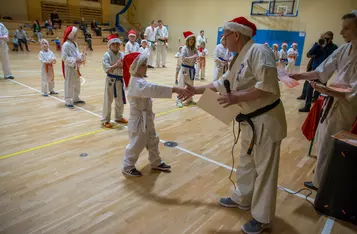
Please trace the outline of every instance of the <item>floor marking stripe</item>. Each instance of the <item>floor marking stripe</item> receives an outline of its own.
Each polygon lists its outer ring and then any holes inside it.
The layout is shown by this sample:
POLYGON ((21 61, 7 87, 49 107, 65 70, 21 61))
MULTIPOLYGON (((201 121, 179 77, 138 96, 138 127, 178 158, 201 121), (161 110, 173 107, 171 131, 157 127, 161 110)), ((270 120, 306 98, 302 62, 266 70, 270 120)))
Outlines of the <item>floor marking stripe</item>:
POLYGON ((335 221, 336 220, 332 217, 328 217, 326 221, 322 231, 321 234, 330 234, 334 225, 335 221))

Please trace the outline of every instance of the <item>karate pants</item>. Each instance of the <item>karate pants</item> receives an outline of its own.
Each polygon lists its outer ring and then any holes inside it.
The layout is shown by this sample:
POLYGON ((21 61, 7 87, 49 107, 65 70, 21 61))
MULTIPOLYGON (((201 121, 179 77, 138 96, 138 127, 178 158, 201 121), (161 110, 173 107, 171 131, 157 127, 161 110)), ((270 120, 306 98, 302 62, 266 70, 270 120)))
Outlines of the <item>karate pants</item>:
POLYGON ((73 103, 81 100, 79 97, 81 89, 81 84, 80 75, 79 77, 78 71, 71 67, 67 66, 65 66, 65 73, 64 92, 65 104, 72 104, 73 106, 73 103))
POLYGON ((145 132, 139 127, 131 129, 130 125, 132 125, 131 119, 129 117, 128 130, 130 142, 127 146, 125 153, 123 169, 126 171, 133 169, 138 159, 140 154, 146 146, 149 153, 149 159, 151 167, 159 166, 162 162, 159 152, 159 138, 155 130, 153 120, 152 118, 148 118, 147 126, 153 126, 149 128, 146 128, 145 132))
POLYGON ((2 66, 3 74, 4 74, 4 78, 11 76, 11 72, 9 66, 8 46, 7 44, 8 43, 4 43, 0 44, 0 58, 2 66))
POLYGON ((44 63, 42 66, 42 79, 41 92, 45 94, 46 93, 53 92, 54 90, 55 84, 53 78, 53 71, 50 67, 50 70, 49 68, 47 73, 46 69, 46 65, 44 63))
POLYGON ((157 42, 156 50, 157 52, 156 57, 157 55, 156 62, 157 68, 158 66, 159 68, 161 61, 163 66, 166 66, 166 56, 167 50, 166 46, 164 42, 157 42))
POLYGON ((213 75, 213 81, 215 81, 221 79, 221 77, 222 77, 224 73, 223 72, 223 66, 219 66, 215 65, 213 75))
POLYGON ((294 73, 295 67, 295 62, 289 62, 285 69, 286 69, 286 71, 290 74, 294 73))
POLYGON ((151 46, 149 46, 150 52, 150 54, 148 60, 147 65, 153 66, 154 54, 155 52, 151 46))
POLYGON ((277 187, 281 140, 273 143, 268 137, 267 130, 261 130, 264 132, 256 132, 257 136, 261 134, 261 139, 258 145, 255 144, 251 155, 247 154, 251 138, 252 131, 250 127, 247 123, 241 123, 241 147, 239 164, 237 170, 236 176, 237 178, 237 190, 234 190, 231 199, 238 204, 251 207, 251 213, 254 219, 262 223, 270 223, 274 219, 276 204, 277 187))
POLYGON ((205 77, 206 61, 198 60, 196 67, 196 77, 194 78, 199 79, 204 79, 205 77))
MULTIPOLYGON (((188 74, 184 75, 183 72, 185 69, 186 71, 190 70, 182 67, 181 68, 179 72, 178 79, 178 86, 182 88, 186 87, 185 86, 185 83, 187 83, 191 85, 192 86, 194 86, 194 80, 192 80, 190 79, 190 75, 188 74)), ((193 99, 191 96, 190 98, 186 100, 186 103, 192 102, 193 100, 193 99)))
POLYGON ((120 120, 123 116, 124 106, 123 102, 122 89, 122 84, 118 79, 115 84, 116 84, 117 97, 115 99, 114 94, 114 85, 115 79, 113 78, 107 77, 106 80, 104 96, 103 112, 103 116, 102 120, 104 123, 109 122, 110 122, 111 118, 111 108, 113 100, 114 98, 115 102, 115 120, 120 120))
POLYGON ((319 188, 324 172, 330 157, 334 156, 333 155, 334 140, 331 136, 343 130, 351 131, 353 125, 356 118, 356 116, 348 116, 342 113, 337 108, 344 108, 339 103, 335 103, 332 107, 329 112, 329 116, 323 121, 325 122, 319 124, 317 132, 317 161, 315 171, 312 182, 315 187, 319 188))

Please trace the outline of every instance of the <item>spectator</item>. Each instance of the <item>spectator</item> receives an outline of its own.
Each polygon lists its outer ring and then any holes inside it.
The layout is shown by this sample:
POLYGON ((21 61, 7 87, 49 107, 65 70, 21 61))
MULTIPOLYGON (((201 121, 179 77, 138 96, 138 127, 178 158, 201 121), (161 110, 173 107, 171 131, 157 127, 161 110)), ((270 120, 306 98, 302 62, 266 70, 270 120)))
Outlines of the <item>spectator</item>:
POLYGON ((88 31, 84 34, 85 38, 85 42, 87 42, 88 46, 88 48, 92 51, 93 51, 92 46, 92 36, 91 35, 88 31))
POLYGON ((100 36, 102 35, 101 30, 100 26, 99 28, 97 23, 94 18, 91 23, 91 28, 96 34, 96 36, 100 36))
POLYGON ((87 30, 87 25, 84 20, 84 18, 82 18, 80 24, 79 25, 79 29, 82 30, 84 36, 86 34, 87 30))
POLYGON ((50 34, 53 35, 54 35, 53 31, 53 27, 52 22, 50 16, 47 21, 45 23, 45 27, 47 30, 46 35, 50 34))
POLYGON ((23 44, 25 44, 26 50, 27 52, 31 52, 30 51, 28 47, 28 37, 25 31, 24 31, 22 26, 18 26, 20 27, 15 31, 15 36, 18 40, 19 46, 21 51, 23 51, 22 43, 23 44))
POLYGON ((62 21, 61 21, 57 12, 56 11, 55 9, 51 14, 50 17, 54 27, 55 24, 58 24, 60 29, 61 27, 62 21))
POLYGON ((18 49, 19 45, 18 40, 16 36, 16 34, 12 40, 13 46, 12 52, 13 51, 18 51, 18 49))
MULTIPOLYGON (((307 57, 313 58, 311 69, 314 70, 327 58, 339 47, 332 42, 333 40, 333 34, 330 30, 324 34, 324 38, 319 40, 319 42, 314 45, 310 50, 307 55, 309 56, 307 57)), ((309 82, 307 85, 306 83, 306 94, 305 105, 304 107, 299 109, 299 112, 309 112, 310 110, 314 90, 310 84, 309 82)), ((317 98, 320 94, 319 92, 315 91, 315 98, 317 98)))
POLYGON ((34 35, 37 37, 38 41, 39 42, 40 42, 42 38, 41 27, 38 20, 36 20, 33 22, 33 26, 32 27, 34 35))

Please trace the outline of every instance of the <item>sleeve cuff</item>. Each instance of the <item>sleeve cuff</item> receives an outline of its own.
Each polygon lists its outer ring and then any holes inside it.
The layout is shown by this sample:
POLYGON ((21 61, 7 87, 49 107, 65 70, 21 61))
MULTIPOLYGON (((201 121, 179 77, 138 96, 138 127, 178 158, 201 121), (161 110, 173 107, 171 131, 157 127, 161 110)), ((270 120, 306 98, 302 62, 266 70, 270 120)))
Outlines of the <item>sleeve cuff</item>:
POLYGON ((224 94, 226 93, 226 90, 224 86, 224 82, 223 84, 224 80, 222 78, 221 80, 215 81, 213 83, 214 86, 219 93, 224 94))

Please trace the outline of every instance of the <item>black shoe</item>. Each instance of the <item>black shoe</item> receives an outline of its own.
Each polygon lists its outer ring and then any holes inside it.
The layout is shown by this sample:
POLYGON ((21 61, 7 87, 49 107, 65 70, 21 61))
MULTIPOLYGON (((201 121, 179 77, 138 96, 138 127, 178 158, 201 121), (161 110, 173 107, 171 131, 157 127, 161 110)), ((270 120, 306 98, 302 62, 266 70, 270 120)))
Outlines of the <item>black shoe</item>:
POLYGON ((85 101, 81 100, 79 101, 74 102, 74 104, 85 104, 85 101))
POLYGON ((141 177, 142 175, 142 173, 135 168, 134 168, 130 170, 123 170, 122 172, 125 176, 136 177, 141 177))
POLYGON ((166 68, 166 66, 164 65, 161 67, 166 68))
POLYGON ((312 181, 306 181, 308 182, 304 182, 304 186, 310 189, 317 191, 319 189, 317 188, 313 185, 312 181))
POLYGON ((305 100, 305 97, 301 95, 302 96, 297 97, 297 100, 305 100))
POLYGON ((153 170, 168 171, 170 171, 171 167, 171 166, 168 165, 163 162, 163 164, 162 162, 159 166, 153 167, 152 168, 153 170))
POLYGON ((310 112, 310 107, 306 106, 304 106, 304 107, 299 109, 299 112, 310 112))
POLYGON ((150 65, 146 66, 151 69, 155 68, 154 67, 150 65))
POLYGON ((143 76, 146 78, 149 76, 145 75, 143 76))
POLYGON ((55 95, 59 93, 55 91, 51 91, 50 94, 51 95, 55 95))
POLYGON ((15 78, 11 75, 6 77, 4 78, 6 79, 13 79, 15 78))

